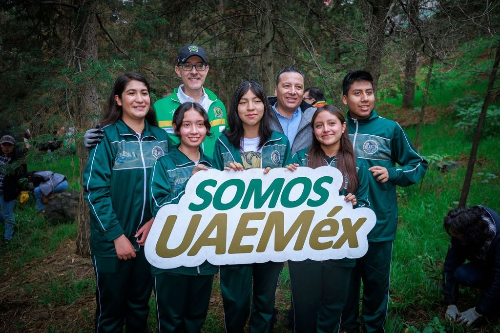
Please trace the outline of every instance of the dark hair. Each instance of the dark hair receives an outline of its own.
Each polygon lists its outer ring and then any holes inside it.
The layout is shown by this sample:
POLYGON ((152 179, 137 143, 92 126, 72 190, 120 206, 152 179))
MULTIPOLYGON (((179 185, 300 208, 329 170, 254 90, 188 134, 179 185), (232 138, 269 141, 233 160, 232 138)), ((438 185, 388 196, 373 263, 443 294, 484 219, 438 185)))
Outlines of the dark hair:
POLYGON ((325 101, 325 97, 323 93, 319 88, 315 87, 310 87, 305 90, 304 93, 309 92, 309 96, 317 101, 325 101))
POLYGON ((225 130, 224 133, 227 137, 230 143, 237 149, 241 149, 241 141, 244 137, 243 126, 242 122, 238 114, 238 106, 242 96, 250 90, 264 103, 264 111, 263 116, 260 122, 259 131, 259 135, 260 139, 259 144, 259 149, 270 137, 272 132, 270 122, 270 114, 271 110, 266 93, 262 86, 256 82, 252 81, 246 81, 240 84, 233 95, 230 110, 228 114, 228 120, 229 130, 225 130))
POLYGON ((282 68, 278 73, 276 77, 276 86, 278 86, 280 77, 283 73, 290 72, 295 72, 300 74, 305 80, 305 75, 298 67, 292 66, 287 66, 289 67, 282 68))
POLYGON ((444 227, 447 233, 451 236, 452 229, 464 236, 462 241, 461 241, 464 246, 476 249, 480 249, 488 238, 491 233, 488 221, 490 217, 487 211, 482 206, 473 206, 468 208, 459 208, 449 211, 447 215, 444 219, 444 227))
POLYGON ((211 129, 211 125, 209 121, 207 113, 201 105, 197 103, 193 102, 185 102, 178 107, 173 114, 172 127, 174 127, 174 134, 180 138, 180 131, 179 129, 182 125, 185 113, 190 110, 193 109, 199 113, 203 117, 204 121, 204 125, 207 130, 207 136, 211 136, 210 129, 211 129))
POLYGON ((352 71, 345 76, 342 83, 343 95, 348 95, 348 92, 351 86, 354 82, 361 81, 369 81, 373 87, 373 78, 371 74, 367 71, 352 71))
MULTIPOLYGON (((351 193, 355 193, 359 185, 356 167, 356 159, 352 144, 349 138, 347 127, 346 128, 340 139, 340 147, 336 156, 337 160, 336 165, 344 177, 344 180, 341 188, 344 188, 345 184, 345 179, 347 176, 347 191, 351 193)), ((318 140, 314 134, 312 137, 312 143, 308 151, 308 166, 314 169, 315 168, 325 165, 326 156, 318 140)), ((345 119, 342 113, 335 106, 329 105, 325 105, 325 106, 318 108, 313 115, 311 122, 311 126, 314 130, 314 124, 315 120, 320 113, 325 111, 337 117, 342 124, 345 124, 345 119)))
MULTIPOLYGON (((130 72, 119 75, 114 84, 108 99, 108 108, 107 112, 101 121, 101 126, 105 126, 114 123, 122 117, 122 107, 116 103, 115 96, 117 95, 121 98, 122 95, 128 84, 133 80, 141 82, 145 84, 149 93, 151 89, 146 79, 141 75, 137 73, 130 72)), ((153 106, 153 103, 150 103, 149 110, 146 115, 145 119, 149 124, 154 126, 158 126, 158 124, 153 106)))

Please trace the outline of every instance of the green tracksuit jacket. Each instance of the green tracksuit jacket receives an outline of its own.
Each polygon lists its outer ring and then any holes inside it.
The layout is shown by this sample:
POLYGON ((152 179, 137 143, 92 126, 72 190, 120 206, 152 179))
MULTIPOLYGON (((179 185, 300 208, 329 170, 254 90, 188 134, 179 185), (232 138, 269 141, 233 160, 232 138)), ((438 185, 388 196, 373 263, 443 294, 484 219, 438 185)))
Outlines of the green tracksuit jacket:
MULTIPOLYGON (((370 205, 368 198, 368 179, 371 174, 369 174, 369 171, 362 167, 357 167, 357 171, 359 183, 359 186, 355 194, 357 201, 355 208, 362 207, 369 207, 370 205)), ((292 163, 296 163, 302 166, 308 166, 308 153, 309 147, 298 151, 292 158, 292 163)), ((344 176, 344 181, 345 183, 344 188, 339 191, 339 195, 348 195, 347 186, 348 178, 344 176)), ((332 157, 334 158, 329 162, 325 160, 325 165, 336 167, 336 157, 332 157)))
MULTIPOLYGON (((248 331, 251 333, 256 332, 268 332, 270 329, 275 300, 275 293, 278 279, 283 263, 271 262, 240 265, 226 265, 220 267, 220 283, 224 306, 225 331, 229 333, 243 333, 250 310, 250 305, 253 303, 248 331)), ((261 168, 269 167, 274 168, 282 167, 289 164, 291 160, 291 154, 288 139, 283 134, 273 131, 270 138, 262 145, 261 168)), ((221 135, 216 142, 214 152, 214 164, 217 169, 222 170, 232 162, 243 163, 240 151, 230 144, 225 134, 221 135)))
POLYGON ((354 119, 347 112, 347 122, 349 135, 354 148, 358 166, 368 169, 373 166, 381 166, 387 168, 389 175, 389 180, 381 185, 371 174, 368 178, 368 197, 371 209, 375 212, 377 219, 376 225, 368 235, 368 241, 373 242, 394 241, 397 226, 398 212, 396 186, 408 186, 416 183, 423 177, 428 166, 427 161, 418 154, 411 144, 404 131, 398 123, 381 117, 373 110, 370 116, 365 119, 354 119))
MULTIPOLYGON (((151 178, 151 209, 155 217, 161 207, 170 204, 177 204, 184 193, 187 182, 192 177, 192 172, 196 165, 183 153, 176 147, 172 147, 169 154, 158 159, 154 166, 151 178)), ((152 266, 152 274, 159 274, 166 272, 188 275, 212 275, 217 273, 218 267, 207 262, 197 267, 180 267, 173 269, 162 269, 152 266)), ((200 158, 199 163, 206 165, 208 168, 212 168, 212 160, 204 154, 200 147, 200 158)))
MULTIPOLYGON (((289 142, 285 135, 277 132, 273 131, 270 138, 264 144, 262 147, 262 168, 272 167, 273 168, 282 167, 291 163, 291 155, 289 142)), ((241 152, 233 146, 225 135, 221 135, 216 142, 214 150, 214 165, 216 169, 224 170, 224 167, 228 167, 231 162, 237 162, 242 164, 241 152)))
MULTIPOLYGON (((211 130, 212 136, 207 136, 204 141, 202 147, 206 155, 212 158, 213 154, 214 145, 217 139, 225 128, 227 121, 226 110, 224 105, 213 92, 206 88, 203 88, 207 96, 211 101, 211 104, 208 110, 208 118, 211 125, 211 130)), ((154 103, 157 119, 160 127, 164 129, 169 134, 170 138, 175 145, 179 145, 179 138, 174 133, 172 126, 172 121, 174 112, 181 104, 178 97, 178 88, 175 88, 173 93, 154 103)))
POLYGON ((144 130, 140 136, 128 127, 121 119, 115 123, 104 127, 104 137, 91 151, 83 176, 83 182, 85 193, 85 198, 88 202, 91 213, 90 217, 91 251, 93 255, 104 257, 116 257, 116 253, 113 240, 124 234, 131 242, 137 250, 139 249, 134 236, 137 231, 143 224, 151 219, 149 182, 151 170, 157 158, 167 153, 171 145, 168 135, 158 127, 151 126, 146 122, 144 130))

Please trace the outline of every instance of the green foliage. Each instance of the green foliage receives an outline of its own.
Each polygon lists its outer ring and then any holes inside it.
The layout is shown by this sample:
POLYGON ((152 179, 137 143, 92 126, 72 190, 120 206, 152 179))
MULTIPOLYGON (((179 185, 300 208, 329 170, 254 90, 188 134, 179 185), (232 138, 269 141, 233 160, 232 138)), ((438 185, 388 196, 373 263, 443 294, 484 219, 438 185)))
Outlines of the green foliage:
MULTIPOLYGON (((455 115, 458 121, 454 126, 464 131, 469 139, 472 139, 474 135, 482 108, 483 102, 481 98, 476 96, 471 95, 456 100, 453 106, 455 113, 455 115)), ((500 129, 500 105, 496 104, 490 104, 487 110, 486 116, 482 133, 482 137, 493 136, 498 136, 500 129)))

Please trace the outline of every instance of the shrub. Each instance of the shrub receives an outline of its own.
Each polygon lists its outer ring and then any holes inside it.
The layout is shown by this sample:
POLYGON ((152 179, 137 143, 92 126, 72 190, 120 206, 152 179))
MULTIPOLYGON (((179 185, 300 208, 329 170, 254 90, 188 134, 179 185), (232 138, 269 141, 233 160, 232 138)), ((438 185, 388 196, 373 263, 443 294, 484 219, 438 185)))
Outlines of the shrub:
MULTIPOLYGON (((468 96, 456 100, 453 106, 458 121, 455 127, 464 130, 467 138, 472 139, 475 131, 483 103, 482 99, 477 96, 468 96)), ((500 129, 500 105, 491 104, 488 109, 482 133, 482 137, 493 136, 497 136, 500 129)))

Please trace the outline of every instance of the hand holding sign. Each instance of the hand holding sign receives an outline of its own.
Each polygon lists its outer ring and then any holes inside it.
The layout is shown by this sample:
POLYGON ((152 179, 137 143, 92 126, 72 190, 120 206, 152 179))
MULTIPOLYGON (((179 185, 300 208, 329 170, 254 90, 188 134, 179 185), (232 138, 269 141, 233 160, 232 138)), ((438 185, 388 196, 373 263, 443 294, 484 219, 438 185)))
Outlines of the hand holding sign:
POLYGON ((242 172, 210 170, 196 173, 188 182, 185 193, 178 205, 166 205, 158 212, 146 243, 146 255, 151 264, 160 268, 191 267, 199 265, 206 260, 215 265, 240 264, 272 261, 281 262, 291 259, 297 261, 307 259, 320 260, 362 257, 366 253, 368 246, 366 236, 376 223, 375 214, 368 208, 352 209, 352 203, 344 201, 344 197, 337 194, 342 182, 342 175, 337 169, 328 166, 314 169, 302 167, 293 172, 286 169, 273 169, 264 176, 261 169, 252 169, 242 172))

